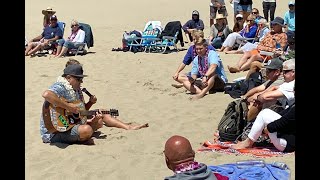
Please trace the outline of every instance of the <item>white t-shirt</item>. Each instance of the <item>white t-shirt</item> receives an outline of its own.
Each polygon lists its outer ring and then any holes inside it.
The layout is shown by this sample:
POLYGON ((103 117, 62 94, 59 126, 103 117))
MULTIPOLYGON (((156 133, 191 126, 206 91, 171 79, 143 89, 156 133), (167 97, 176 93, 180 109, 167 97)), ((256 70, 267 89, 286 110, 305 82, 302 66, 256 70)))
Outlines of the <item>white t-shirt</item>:
POLYGON ((294 88, 295 80, 292 81, 287 83, 288 82, 285 82, 279 86, 278 90, 283 93, 286 98, 286 102, 287 102, 289 106, 292 105, 295 101, 294 90, 293 90, 294 88))

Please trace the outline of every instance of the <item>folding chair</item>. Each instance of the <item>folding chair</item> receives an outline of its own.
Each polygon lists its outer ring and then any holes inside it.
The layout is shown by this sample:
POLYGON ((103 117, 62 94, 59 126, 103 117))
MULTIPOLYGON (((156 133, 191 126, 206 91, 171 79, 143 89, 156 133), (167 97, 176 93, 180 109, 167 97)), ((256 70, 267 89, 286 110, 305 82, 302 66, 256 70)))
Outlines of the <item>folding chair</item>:
POLYGON ((86 46, 89 50, 90 47, 93 47, 94 42, 93 39, 93 35, 91 27, 89 24, 81 23, 79 23, 79 28, 85 32, 85 38, 83 43, 76 43, 76 47, 78 48, 70 49, 68 50, 68 54, 77 56, 79 54, 83 55, 87 53, 86 46))
POLYGON ((179 35, 179 31, 177 31, 173 37, 171 36, 163 36, 161 40, 161 41, 156 42, 154 45, 154 47, 159 49, 161 53, 165 53, 168 47, 170 50, 170 46, 174 47, 174 50, 178 50, 177 47, 176 43, 178 35, 179 35))

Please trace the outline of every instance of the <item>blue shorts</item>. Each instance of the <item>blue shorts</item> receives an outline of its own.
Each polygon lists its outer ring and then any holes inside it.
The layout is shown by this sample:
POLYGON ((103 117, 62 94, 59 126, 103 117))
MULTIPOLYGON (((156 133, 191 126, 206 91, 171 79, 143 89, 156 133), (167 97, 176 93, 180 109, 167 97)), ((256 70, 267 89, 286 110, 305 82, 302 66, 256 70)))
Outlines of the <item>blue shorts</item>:
POLYGON ((76 143, 80 141, 80 136, 78 130, 78 129, 80 125, 81 124, 77 124, 69 130, 65 132, 56 133, 50 140, 51 143, 62 143, 71 144, 76 143))
POLYGON ((69 49, 77 49, 79 45, 78 45, 75 43, 67 40, 66 42, 64 39, 60 39, 59 41, 58 39, 58 44, 59 46, 63 46, 69 49))
POLYGON ((236 6, 238 13, 240 11, 251 12, 252 10, 252 5, 242 5, 238 4, 237 7, 236 6))

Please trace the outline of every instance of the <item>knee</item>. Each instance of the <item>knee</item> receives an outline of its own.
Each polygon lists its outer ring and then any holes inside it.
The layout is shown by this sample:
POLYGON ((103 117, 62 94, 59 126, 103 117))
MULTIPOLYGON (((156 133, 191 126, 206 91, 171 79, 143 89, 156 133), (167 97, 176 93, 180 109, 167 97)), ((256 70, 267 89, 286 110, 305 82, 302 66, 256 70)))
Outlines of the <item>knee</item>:
POLYGON ((79 134, 80 136, 80 140, 86 140, 90 139, 93 133, 93 130, 91 126, 89 125, 80 125, 78 129, 79 134))
POLYGON ((262 67, 262 63, 258 61, 254 61, 253 63, 252 61, 250 68, 255 69, 261 69, 262 67))
POLYGON ((66 42, 62 45, 67 48, 71 45, 71 42, 69 41, 64 41, 66 42))

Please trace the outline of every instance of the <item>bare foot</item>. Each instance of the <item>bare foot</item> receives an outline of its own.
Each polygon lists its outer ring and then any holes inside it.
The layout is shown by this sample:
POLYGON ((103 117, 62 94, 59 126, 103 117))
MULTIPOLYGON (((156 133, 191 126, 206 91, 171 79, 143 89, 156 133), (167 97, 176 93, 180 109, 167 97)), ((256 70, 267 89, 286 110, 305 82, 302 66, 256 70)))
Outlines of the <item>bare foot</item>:
POLYGON ((229 66, 227 66, 230 73, 236 73, 241 71, 237 68, 229 66))
POLYGON ((128 131, 129 130, 136 130, 149 127, 148 123, 140 125, 134 125, 130 124, 129 127, 128 131))
POLYGON ((183 84, 172 84, 170 85, 176 88, 180 88, 183 87, 183 84))
POLYGON ((193 100, 191 101, 197 100, 202 98, 204 96, 199 95, 195 95, 191 97, 189 97, 189 100, 193 100))
POLYGON ((240 141, 236 144, 230 146, 231 148, 236 149, 240 149, 251 148, 254 142, 250 139, 248 137, 246 140, 242 141, 240 141))

